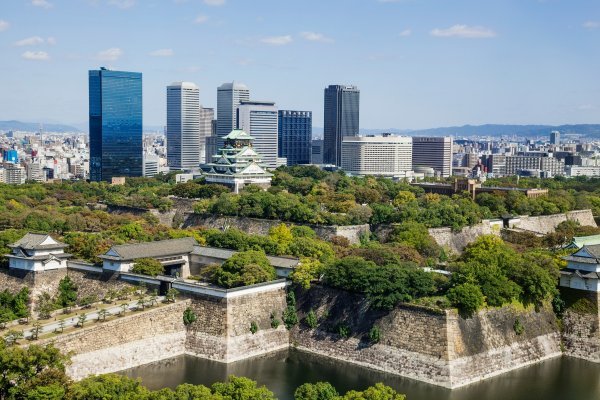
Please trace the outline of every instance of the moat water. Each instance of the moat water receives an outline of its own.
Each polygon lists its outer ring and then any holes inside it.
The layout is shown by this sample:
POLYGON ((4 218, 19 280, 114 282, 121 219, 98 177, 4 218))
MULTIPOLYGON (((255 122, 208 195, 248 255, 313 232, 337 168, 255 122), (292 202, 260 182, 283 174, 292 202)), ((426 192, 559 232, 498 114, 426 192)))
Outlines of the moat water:
POLYGON ((407 400, 585 400, 600 399, 600 364, 565 357, 561 357, 523 368, 459 389, 449 390, 432 385, 392 375, 294 350, 273 353, 263 357, 227 364, 210 361, 189 356, 183 356, 121 372, 128 376, 142 379, 143 384, 152 389, 159 389, 165 387, 174 387, 182 383, 202 384, 209 385, 217 381, 223 381, 230 375, 245 376, 257 381, 261 385, 266 385, 281 400, 293 399, 293 393, 296 387, 306 382, 329 381, 341 394, 352 389, 361 390, 380 381, 407 395, 407 400))

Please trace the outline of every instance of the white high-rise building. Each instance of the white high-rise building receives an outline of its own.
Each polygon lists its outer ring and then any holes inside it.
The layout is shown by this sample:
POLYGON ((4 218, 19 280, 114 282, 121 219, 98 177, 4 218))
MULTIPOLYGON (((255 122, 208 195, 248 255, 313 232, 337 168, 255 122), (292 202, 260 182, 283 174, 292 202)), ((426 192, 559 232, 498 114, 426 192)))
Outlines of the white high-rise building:
POLYGON ((167 154, 168 166, 172 169, 189 169, 198 167, 201 160, 201 150, 200 119, 199 88, 194 83, 188 82, 175 82, 167 87, 167 154))
POLYGON ((404 176, 407 172, 412 171, 412 137, 384 135, 382 136, 368 136, 364 137, 350 136, 344 137, 341 146, 341 168, 348 173, 356 175, 404 176))
POLYGON ((200 163, 203 164, 212 160, 206 158, 206 154, 216 154, 216 149, 210 153, 207 153, 206 146, 207 142, 207 138, 212 135, 212 122, 214 118, 214 108, 205 108, 201 107, 199 116, 200 116, 199 130, 200 134, 200 146, 201 150, 200 157, 200 163))
POLYGON ((265 165, 270 168, 277 168, 278 146, 278 110, 274 102, 256 101, 241 101, 238 111, 238 116, 237 120, 238 128, 250 134, 254 139, 254 148, 258 153, 262 155, 262 160, 265 165))
POLYGON ((217 135, 219 138, 219 146, 222 146, 224 137, 228 135, 231 131, 238 128, 236 121, 237 109, 241 101, 248 101, 250 98, 250 89, 245 85, 236 81, 222 84, 217 90, 217 135))

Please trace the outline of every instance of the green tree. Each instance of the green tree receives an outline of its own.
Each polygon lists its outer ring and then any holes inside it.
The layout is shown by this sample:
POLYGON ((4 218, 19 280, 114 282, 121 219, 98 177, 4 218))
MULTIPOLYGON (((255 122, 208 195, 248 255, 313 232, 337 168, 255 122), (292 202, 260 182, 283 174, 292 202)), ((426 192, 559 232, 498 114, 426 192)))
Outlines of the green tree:
POLYGON ((324 265, 320 261, 306 257, 302 257, 300 261, 299 265, 294 269, 291 275, 292 281, 300 286, 305 289, 309 289, 312 281, 319 280, 322 273, 323 273, 324 265))
POLYGON ((307 326, 311 329, 315 329, 318 325, 318 321, 315 313, 314 310, 310 309, 305 318, 305 322, 307 326))
POLYGON ((211 390, 214 395, 221 395, 224 399, 239 400, 276 400, 275 395, 264 386, 258 387, 256 382, 244 377, 238 377, 231 375, 226 382, 217 382, 212 385, 211 390))
POLYGON ((252 250, 236 253, 215 270, 212 276, 212 281, 216 284, 228 288, 250 285, 273 280, 276 278, 276 271, 270 264, 264 252, 252 250))
POLYGON ((485 304, 485 298, 479 286, 469 283, 463 283, 449 290, 446 296, 453 306, 458 308, 460 313, 464 316, 471 316, 480 308, 485 304))
POLYGON ((191 324, 197 320, 197 316, 192 309, 188 307, 184 310, 183 317, 183 321, 186 326, 191 324))
POLYGON ((147 389, 141 385, 141 381, 115 374, 104 374, 106 375, 91 376, 73 384, 70 388, 68 396, 69 400, 89 400, 93 399, 114 400, 120 400, 124 399, 133 400, 147 400, 149 393, 147 389))
POLYGON ((60 307, 64 308, 68 308, 72 307, 75 303, 77 299, 77 292, 78 288, 70 277, 67 276, 60 280, 58 289, 59 291, 57 299, 57 303, 60 307))
POLYGON ((158 261, 152 258, 141 258, 137 259, 133 266, 131 272, 135 273, 152 276, 163 275, 165 274, 164 266, 158 261))
POLYGON ((337 400, 339 395, 337 391, 330 383, 326 382, 318 382, 314 383, 307 383, 303 384, 296 389, 294 393, 294 400, 337 400))
POLYGON ((340 399, 345 400, 404 400, 406 399, 405 395, 397 393, 394 389, 381 383, 377 383, 361 392, 359 391, 349 391, 340 399))
MULTIPOLYGON (((37 398, 27 396, 36 396, 45 391, 56 394, 49 386, 55 384, 65 387, 69 381, 65 373, 65 366, 69 362, 68 358, 52 345, 45 346, 31 345, 23 348, 19 347, 6 347, 0 343, 0 358, 2 362, 2 371, 0 375, 0 399, 20 399, 37 398)), ((48 397, 52 399, 61 397, 48 397)))

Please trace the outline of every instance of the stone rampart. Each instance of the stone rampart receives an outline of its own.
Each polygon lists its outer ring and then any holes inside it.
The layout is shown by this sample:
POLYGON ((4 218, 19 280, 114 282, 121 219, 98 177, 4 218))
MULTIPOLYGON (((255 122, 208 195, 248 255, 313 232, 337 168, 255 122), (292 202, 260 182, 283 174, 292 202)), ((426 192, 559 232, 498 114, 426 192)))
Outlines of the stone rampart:
POLYGON ((322 320, 318 328, 314 332, 302 326, 293 330, 291 340, 299 349, 315 353, 450 388, 459 387, 498 374, 552 357, 560 355, 558 330, 552 311, 517 310, 511 307, 482 311, 467 320, 459 316, 453 311, 440 311, 411 306, 399 306, 388 313, 370 311, 364 299, 354 294, 318 287, 298 296, 302 315, 312 308, 322 320), (368 333, 372 326, 377 326, 381 333, 381 341, 375 344, 369 343, 368 333), (343 324, 352 332, 349 338, 343 338, 338 335, 336 328, 343 324), (514 324, 518 318, 525 330, 519 335, 515 334, 514 324))
MULTIPOLYGON (((227 216, 203 215, 188 213, 183 224, 184 227, 202 226, 210 228, 223 229, 234 227, 250 234, 267 235, 272 227, 277 226, 283 222, 279 220, 273 220, 243 217, 227 216)), ((318 237, 324 240, 330 240, 334 236, 342 236, 347 238, 352 244, 359 243, 361 235, 370 233, 370 229, 369 224, 344 226, 318 225, 291 223, 286 223, 286 225, 304 225, 308 226, 314 230, 318 237)))
POLYGON ((596 227, 597 225, 593 217, 591 210, 576 210, 561 214, 537 216, 520 216, 516 222, 509 221, 509 227, 513 228, 517 228, 537 233, 544 234, 554 232, 555 228, 561 223, 568 220, 577 221, 583 226, 591 226, 596 227))
MULTIPOLYGON (((500 236, 502 225, 496 220, 484 220, 480 223, 469 227, 464 227, 460 232, 453 232, 449 227, 435 228, 429 229, 429 233, 440 246, 454 253, 461 253, 468 244, 476 240, 479 236, 488 234, 500 236)), ((508 228, 516 228, 535 233, 544 234, 554 232, 555 228, 562 222, 569 220, 577 221, 584 226, 590 226, 597 227, 596 223, 590 210, 578 210, 561 214, 538 216, 522 216, 508 220, 508 228)), ((380 226, 376 232, 385 239, 391 230, 391 226, 380 226)))
POLYGON ((600 363, 600 294, 597 293, 574 289, 561 288, 561 296, 566 302, 568 306, 563 317, 563 329, 562 336, 565 355, 590 361, 600 363))
POLYGON ((238 295, 231 298, 220 298, 198 295, 192 297, 190 307, 199 318, 188 327, 188 333, 186 341, 186 353, 223 362, 231 362, 289 347, 289 335, 282 323, 276 328, 271 327, 271 314, 280 321, 282 313, 286 306, 285 299, 285 287, 280 286, 273 289, 266 286, 261 291, 238 295), (250 329, 253 322, 257 325, 258 330, 253 334, 250 329))
POLYGON ((91 374, 98 374, 114 372, 184 354, 186 330, 182 320, 183 312, 188 305, 189 301, 180 301, 175 303, 141 312, 135 312, 107 322, 88 322, 88 326, 38 342, 40 344, 52 343, 63 352, 72 354, 72 364, 68 366, 67 372, 73 379, 81 379, 91 374))

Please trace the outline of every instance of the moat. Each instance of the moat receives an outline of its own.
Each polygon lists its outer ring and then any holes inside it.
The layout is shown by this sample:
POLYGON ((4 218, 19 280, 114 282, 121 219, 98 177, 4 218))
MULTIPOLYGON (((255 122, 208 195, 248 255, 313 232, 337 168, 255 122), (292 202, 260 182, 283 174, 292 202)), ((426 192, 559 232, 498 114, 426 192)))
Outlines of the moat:
POLYGON ((565 400, 585 400, 600 398, 600 364, 567 357, 560 357, 504 374, 460 389, 450 390, 417 381, 388 374, 294 350, 289 350, 230 364, 225 364, 189 356, 182 356, 160 362, 131 369, 121 373, 131 377, 141 378, 144 384, 151 389, 158 389, 164 387, 174 387, 182 383, 188 383, 209 385, 217 381, 222 381, 229 375, 247 376, 270 388, 280 400, 293 399, 293 393, 296 387, 306 382, 330 381, 342 394, 351 389, 363 389, 377 382, 382 382, 407 395, 408 400, 565 400))

